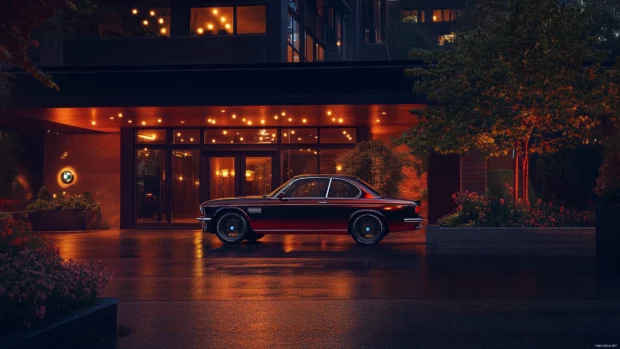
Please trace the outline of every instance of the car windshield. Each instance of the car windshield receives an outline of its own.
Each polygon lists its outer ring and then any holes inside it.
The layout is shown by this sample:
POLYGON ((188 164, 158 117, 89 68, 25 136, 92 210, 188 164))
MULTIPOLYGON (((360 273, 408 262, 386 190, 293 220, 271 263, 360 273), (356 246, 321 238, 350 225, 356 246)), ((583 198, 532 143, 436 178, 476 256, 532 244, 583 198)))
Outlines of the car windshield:
POLYGON ((270 193, 265 195, 267 197, 273 197, 279 191, 287 185, 290 181, 290 180, 284 183, 280 186, 270 193))
POLYGON ((363 184, 371 193, 372 194, 376 196, 382 196, 380 192, 371 185, 365 181, 361 179, 359 179, 359 182, 363 184))

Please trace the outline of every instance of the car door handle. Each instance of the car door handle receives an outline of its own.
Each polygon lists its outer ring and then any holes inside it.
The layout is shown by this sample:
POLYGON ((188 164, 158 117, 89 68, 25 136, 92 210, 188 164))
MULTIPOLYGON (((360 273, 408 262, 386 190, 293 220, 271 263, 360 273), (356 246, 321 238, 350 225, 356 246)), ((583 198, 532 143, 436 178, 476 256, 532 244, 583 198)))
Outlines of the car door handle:
POLYGON ((319 201, 319 204, 327 204, 327 201, 319 201))

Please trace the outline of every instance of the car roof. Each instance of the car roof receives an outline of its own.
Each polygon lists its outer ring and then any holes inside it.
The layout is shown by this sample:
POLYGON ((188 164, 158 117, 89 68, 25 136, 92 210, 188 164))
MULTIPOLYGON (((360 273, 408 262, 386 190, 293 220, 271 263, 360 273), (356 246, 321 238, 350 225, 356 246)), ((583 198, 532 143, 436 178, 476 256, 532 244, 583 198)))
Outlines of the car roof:
POLYGON ((357 181, 359 180, 359 178, 355 176, 344 175, 334 174, 306 174, 302 175, 298 175, 293 177, 294 178, 311 178, 315 177, 334 178, 347 179, 357 181))

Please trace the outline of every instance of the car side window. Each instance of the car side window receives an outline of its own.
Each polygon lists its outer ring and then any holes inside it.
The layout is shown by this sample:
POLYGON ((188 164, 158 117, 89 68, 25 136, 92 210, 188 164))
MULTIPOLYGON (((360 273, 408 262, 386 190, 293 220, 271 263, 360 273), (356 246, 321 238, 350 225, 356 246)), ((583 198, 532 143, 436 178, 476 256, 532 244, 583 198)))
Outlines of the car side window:
POLYGON ((333 179, 328 194, 328 198, 357 198, 361 193, 360 189, 350 183, 346 181, 337 179, 333 179))
POLYGON ((325 197, 329 183, 329 178, 310 178, 308 179, 301 179, 296 181, 284 191, 284 196, 294 198, 321 197, 325 197))

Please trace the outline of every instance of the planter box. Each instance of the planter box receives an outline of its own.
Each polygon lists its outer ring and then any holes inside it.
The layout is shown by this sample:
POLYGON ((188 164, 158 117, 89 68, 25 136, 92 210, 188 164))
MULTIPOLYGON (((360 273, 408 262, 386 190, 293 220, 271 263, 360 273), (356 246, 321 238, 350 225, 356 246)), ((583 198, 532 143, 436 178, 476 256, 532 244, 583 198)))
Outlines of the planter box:
POLYGON ((586 249, 594 247, 595 228, 591 227, 545 228, 498 228, 462 227, 450 228, 434 226, 428 226, 426 232, 426 243, 435 245, 439 248, 456 248, 463 249, 484 248, 534 249, 549 248, 559 248, 586 249))
POLYGON ((22 332, 0 337, 0 348, 15 349, 30 349, 61 348, 65 349, 78 348, 85 348, 106 337, 115 334, 117 326, 117 300, 113 298, 102 298, 97 300, 93 306, 56 318, 49 322, 22 332))
POLYGON ((99 229, 99 222, 98 215, 92 212, 76 211, 50 211, 46 212, 36 212, 28 214, 28 219, 34 231, 67 231, 84 230, 99 229))
POLYGON ((596 251, 597 273, 602 276, 607 276, 620 277, 620 229, 618 223, 620 216, 620 205, 601 205, 596 208, 596 251))

